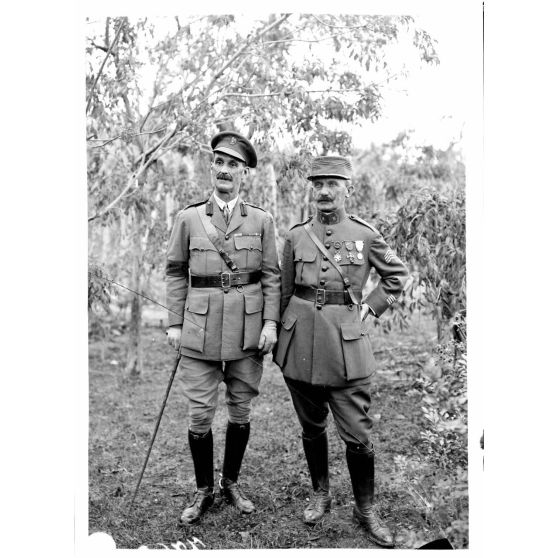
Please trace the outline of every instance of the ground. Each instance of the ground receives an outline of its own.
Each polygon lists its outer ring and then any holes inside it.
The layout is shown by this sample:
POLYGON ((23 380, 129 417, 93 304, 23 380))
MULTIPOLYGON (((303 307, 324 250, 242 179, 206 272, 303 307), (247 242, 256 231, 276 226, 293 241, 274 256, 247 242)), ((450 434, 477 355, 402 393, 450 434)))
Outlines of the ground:
MULTIPOLYGON (((180 383, 175 380, 135 505, 129 510, 129 504, 148 446, 172 368, 175 354, 166 343, 164 331, 156 327, 146 327, 144 331, 144 373, 138 377, 124 376, 126 335, 110 335, 110 341, 90 340, 89 531, 110 533, 119 548, 159 548, 182 542, 189 548, 193 545, 206 549, 274 548, 372 548, 376 547, 351 520, 353 502, 342 442, 330 420, 330 480, 334 502, 331 513, 313 528, 302 523, 301 515, 311 491, 298 425, 289 395, 280 371, 267 357, 259 397, 254 401, 251 436, 239 480, 245 492, 256 505, 257 512, 245 517, 219 498, 200 523, 185 528, 177 521, 195 487, 193 467, 187 443, 187 408, 180 391, 180 383)), ((433 512, 429 492, 437 481, 437 470, 421 453, 421 430, 424 426, 420 394, 411 387, 416 371, 432 356, 435 326, 425 318, 417 318, 408 331, 383 334, 377 327, 376 354, 379 368, 372 385, 374 432, 377 468, 376 504, 379 513, 395 533, 398 548, 414 548, 425 542, 446 536, 450 525, 464 525, 461 531, 467 531, 467 497, 463 495, 450 511, 433 512), (414 463, 413 475, 406 475, 404 463, 414 463)), ((227 418, 223 390, 213 427, 215 444, 215 477, 217 481, 222 462, 224 437, 227 418)), ((467 547, 467 536, 450 541, 456 547, 467 547)))

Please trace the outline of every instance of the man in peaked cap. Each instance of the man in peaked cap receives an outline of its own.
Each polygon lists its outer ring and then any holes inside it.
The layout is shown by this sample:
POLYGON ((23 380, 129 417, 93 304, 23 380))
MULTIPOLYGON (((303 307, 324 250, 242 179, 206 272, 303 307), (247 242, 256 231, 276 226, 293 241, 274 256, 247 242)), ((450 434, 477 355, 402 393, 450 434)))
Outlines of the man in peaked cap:
POLYGON ((302 430, 303 446, 311 478, 314 495, 303 515, 305 523, 314 524, 331 508, 328 467, 327 414, 331 411, 339 433, 346 445, 346 456, 355 502, 353 516, 377 545, 393 548, 393 537, 373 510, 374 480, 374 448, 371 440, 372 422, 368 412, 371 404, 370 377, 374 368, 372 349, 371 315, 378 317, 394 302, 402 291, 408 276, 406 267, 388 246, 376 229, 355 215, 348 215, 345 210, 346 199, 355 191, 351 181, 351 162, 344 157, 324 156, 312 160, 310 176, 317 212, 315 216, 295 226, 287 233, 282 261, 281 328, 273 359, 282 369, 302 430), (378 273, 381 281, 366 298, 362 300, 362 290, 373 267, 378 273))
POLYGON ((189 425, 188 440, 193 460, 197 489, 193 499, 183 512, 181 521, 188 524, 196 522, 214 502, 213 453, 212 421, 215 413, 220 381, 225 383, 228 415, 222 476, 219 483, 223 497, 243 513, 252 513, 256 507, 242 492, 237 482, 250 431, 250 401, 257 395, 262 373, 263 354, 271 351, 276 341, 276 323, 279 319, 280 280, 273 219, 267 211, 239 199, 239 191, 250 168, 256 168, 257 158, 254 148, 246 138, 234 132, 222 132, 212 138, 213 159, 211 173, 213 192, 208 200, 189 206, 178 213, 168 245, 166 275, 169 316, 168 342, 181 353, 178 371, 188 402, 189 425))

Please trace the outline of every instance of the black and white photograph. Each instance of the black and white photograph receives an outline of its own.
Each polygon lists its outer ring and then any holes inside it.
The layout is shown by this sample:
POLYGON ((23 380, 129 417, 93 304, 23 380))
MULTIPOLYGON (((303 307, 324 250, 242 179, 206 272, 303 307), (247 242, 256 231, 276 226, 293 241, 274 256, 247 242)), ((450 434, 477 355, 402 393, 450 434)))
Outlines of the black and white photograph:
POLYGON ((555 171, 557 127, 555 19, 550 2, 489 0, 298 1, 272 5, 218 0, 198 7, 177 0, 9 2, 1 17, 3 174, 2 255, 2 555, 11 556, 101 557, 203 550, 213 555, 363 556, 374 551, 460 550, 472 556, 554 556, 556 345, 555 171))
POLYGON ((87 503, 88 547, 96 550, 127 549, 469 549, 471 468, 481 474, 483 461, 469 462, 469 446, 483 451, 483 429, 470 430, 470 396, 468 388, 467 222, 471 99, 481 97, 480 42, 482 38, 482 3, 444 13, 415 10, 375 13, 373 3, 363 12, 284 12, 277 5, 267 11, 188 12, 165 15, 87 15, 83 23, 88 251, 88 400, 87 503), (462 47, 466 39, 475 45, 470 52, 462 47))

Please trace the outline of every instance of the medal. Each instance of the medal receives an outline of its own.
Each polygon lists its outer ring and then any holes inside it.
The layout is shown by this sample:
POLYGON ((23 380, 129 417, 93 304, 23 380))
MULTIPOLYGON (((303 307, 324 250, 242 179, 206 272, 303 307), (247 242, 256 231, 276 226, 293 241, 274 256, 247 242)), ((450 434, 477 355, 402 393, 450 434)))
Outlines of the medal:
POLYGON ((358 252, 362 252, 364 245, 364 241, 360 240, 356 240, 358 241, 355 241, 355 245, 358 252))
POLYGON ((339 251, 342 246, 342 243, 339 241, 335 241, 334 244, 335 249, 338 251, 339 251))
POLYGON ((357 255, 357 258, 360 260, 364 259, 363 258, 363 256, 361 252, 360 251, 357 255))
POLYGON ((336 262, 340 262, 342 259, 342 258, 341 254, 337 251, 334 255, 334 259, 336 262))
POLYGON ((349 253, 347 255, 350 261, 350 263, 354 263, 355 259, 355 255, 351 252, 349 250, 349 253))
POLYGON ((352 241, 344 241, 345 243, 346 248, 350 253, 354 248, 354 242, 352 241))

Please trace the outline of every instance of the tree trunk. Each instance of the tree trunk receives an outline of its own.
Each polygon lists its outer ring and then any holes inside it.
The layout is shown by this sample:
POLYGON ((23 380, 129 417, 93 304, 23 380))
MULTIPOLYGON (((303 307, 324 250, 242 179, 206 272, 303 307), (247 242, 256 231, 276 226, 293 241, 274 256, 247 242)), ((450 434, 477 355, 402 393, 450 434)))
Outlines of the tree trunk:
POLYGON ((143 354, 141 340, 141 315, 142 306, 141 297, 134 295, 131 302, 131 309, 129 333, 128 353, 127 357, 126 374, 133 376, 139 376, 143 370, 143 354))
POLYGON ((275 171, 272 162, 268 161, 265 165, 265 177, 266 185, 265 183, 266 201, 266 208, 273 216, 277 216, 277 183, 275 171))
MULTIPOLYGON (((142 301, 140 296, 133 294, 131 302, 131 308, 127 356, 126 373, 133 376, 137 376, 141 374, 143 370, 143 353, 141 337, 142 301)), ((142 268, 141 263, 142 247, 139 238, 139 231, 136 227, 136 219, 132 217, 131 238, 135 239, 129 244, 132 251, 132 260, 131 281, 132 289, 137 293, 141 292, 141 276, 142 268), (135 235, 133 231, 137 231, 135 235)))

